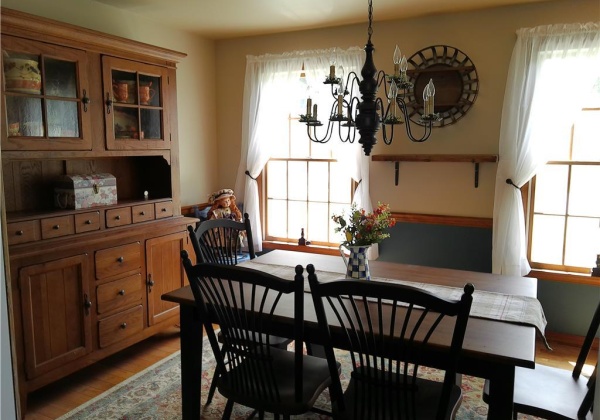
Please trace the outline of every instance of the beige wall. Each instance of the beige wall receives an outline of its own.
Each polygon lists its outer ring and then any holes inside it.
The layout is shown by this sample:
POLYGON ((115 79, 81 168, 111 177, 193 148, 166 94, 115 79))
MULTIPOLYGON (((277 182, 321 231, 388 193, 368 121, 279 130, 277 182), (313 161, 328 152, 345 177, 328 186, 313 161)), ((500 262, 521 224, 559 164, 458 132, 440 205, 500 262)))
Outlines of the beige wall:
POLYGON ((216 143, 215 76, 215 46, 213 42, 194 35, 159 25, 122 10, 97 2, 86 0, 2 0, 1 6, 96 30, 118 36, 186 53, 187 57, 179 63, 177 72, 181 182, 181 197, 182 205, 186 205, 206 201, 206 196, 217 187, 216 143))
MULTIPOLYGON (((479 95, 474 105, 465 116, 454 125, 437 129, 426 143, 411 143, 403 133, 395 138, 391 146, 385 146, 380 140, 371 154, 416 153, 497 154, 502 103, 508 67, 518 28, 557 23, 582 22, 599 19, 600 8, 597 0, 566 0, 500 8, 483 11, 435 16, 400 21, 374 22, 372 41, 376 47, 375 62, 379 69, 391 70, 393 49, 396 43, 407 56, 430 45, 443 44, 458 48, 468 55, 475 64, 480 80, 479 95)), ((481 163, 479 189, 473 187, 473 165, 469 163, 401 163, 400 168, 400 184, 394 187, 394 164, 387 162, 371 162, 371 196, 373 201, 389 202, 394 211, 480 217, 492 217, 496 164, 481 163)), ((242 101, 246 55, 335 47, 365 46, 367 29, 365 24, 276 35, 217 41, 217 113, 219 169, 219 179, 223 186, 234 186, 236 165, 231 164, 240 148, 242 101)), ((377 8, 375 3, 374 16, 378 19, 377 8)))

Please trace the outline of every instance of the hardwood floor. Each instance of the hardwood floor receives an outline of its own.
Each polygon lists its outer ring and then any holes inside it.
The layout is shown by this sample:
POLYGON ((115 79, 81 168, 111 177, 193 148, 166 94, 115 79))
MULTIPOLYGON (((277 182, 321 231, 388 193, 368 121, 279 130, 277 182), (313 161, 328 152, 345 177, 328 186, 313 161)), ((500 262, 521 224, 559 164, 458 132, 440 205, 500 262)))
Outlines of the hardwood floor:
MULTIPOLYGON (((55 419, 98 395, 176 351, 179 350, 179 329, 174 326, 166 331, 137 344, 119 353, 109 357, 81 371, 30 394, 28 401, 28 409, 25 416, 25 420, 44 420, 55 419)), ((578 343, 554 337, 550 333, 548 339, 554 351, 547 350, 542 343, 538 342, 536 360, 540 363, 571 370, 579 351, 578 343)), ((588 363, 593 365, 597 361, 598 352, 597 348, 591 352, 588 363)))

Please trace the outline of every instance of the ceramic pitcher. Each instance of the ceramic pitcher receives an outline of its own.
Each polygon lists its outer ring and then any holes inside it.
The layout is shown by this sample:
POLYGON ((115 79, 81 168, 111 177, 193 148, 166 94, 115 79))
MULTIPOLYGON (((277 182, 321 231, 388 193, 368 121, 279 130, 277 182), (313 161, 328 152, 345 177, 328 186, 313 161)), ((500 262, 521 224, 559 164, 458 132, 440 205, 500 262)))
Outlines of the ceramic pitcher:
POLYGON ((371 280, 371 278, 368 261, 366 253, 370 245, 354 246, 348 246, 343 244, 339 246, 340 253, 347 268, 346 273, 346 278, 352 279, 371 280), (350 252, 349 258, 347 258, 342 248, 347 248, 350 252))

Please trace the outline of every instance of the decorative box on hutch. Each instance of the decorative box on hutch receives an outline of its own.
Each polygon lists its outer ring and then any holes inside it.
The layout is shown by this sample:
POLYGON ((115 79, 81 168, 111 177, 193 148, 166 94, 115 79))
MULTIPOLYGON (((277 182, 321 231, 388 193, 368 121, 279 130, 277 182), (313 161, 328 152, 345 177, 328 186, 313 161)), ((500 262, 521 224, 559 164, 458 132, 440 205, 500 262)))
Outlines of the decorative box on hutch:
POLYGON ((80 209, 117 204, 117 191, 116 178, 112 175, 108 173, 96 173, 98 174, 76 175, 66 175, 57 183, 54 192, 54 200, 56 208, 65 209, 80 209))

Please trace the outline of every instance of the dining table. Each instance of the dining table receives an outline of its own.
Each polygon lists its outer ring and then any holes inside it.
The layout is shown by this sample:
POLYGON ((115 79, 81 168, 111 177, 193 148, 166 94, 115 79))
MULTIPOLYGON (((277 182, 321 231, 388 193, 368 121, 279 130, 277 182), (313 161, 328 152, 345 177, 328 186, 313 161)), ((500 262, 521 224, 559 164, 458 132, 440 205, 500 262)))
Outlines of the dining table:
MULTIPOLYGON (((542 309, 537 300, 537 282, 535 278, 412 265, 374 260, 369 262, 372 280, 399 281, 419 287, 428 287, 461 292, 466 283, 471 283, 475 288, 474 302, 469 319, 458 368, 459 373, 487 379, 489 383, 488 420, 512 420, 515 367, 534 368, 535 360, 536 334, 543 333, 545 322, 542 309), (523 302, 530 303, 539 318, 544 321, 542 325, 523 318, 523 302), (482 299, 476 312, 477 293, 486 294, 479 299, 501 297, 503 304, 498 308, 494 308, 482 299), (517 311, 512 315, 505 315, 509 305, 517 306, 517 311), (489 316, 484 312, 495 312, 489 316)), ((180 317, 182 419, 199 419, 201 412, 201 386, 202 368, 203 322, 199 315, 191 288, 186 286, 162 295, 162 300, 179 303, 180 317)), ((313 264, 319 277, 344 277, 346 270, 343 259, 337 256, 295 251, 273 250, 240 265, 269 272, 288 273, 292 280, 295 266, 313 264)), ((324 342, 318 326, 312 299, 308 295, 304 300, 304 336, 306 341, 317 346, 324 342)), ((275 335, 285 335, 293 321, 293 304, 281 306, 289 309, 278 317, 279 321, 273 325, 275 335)))

